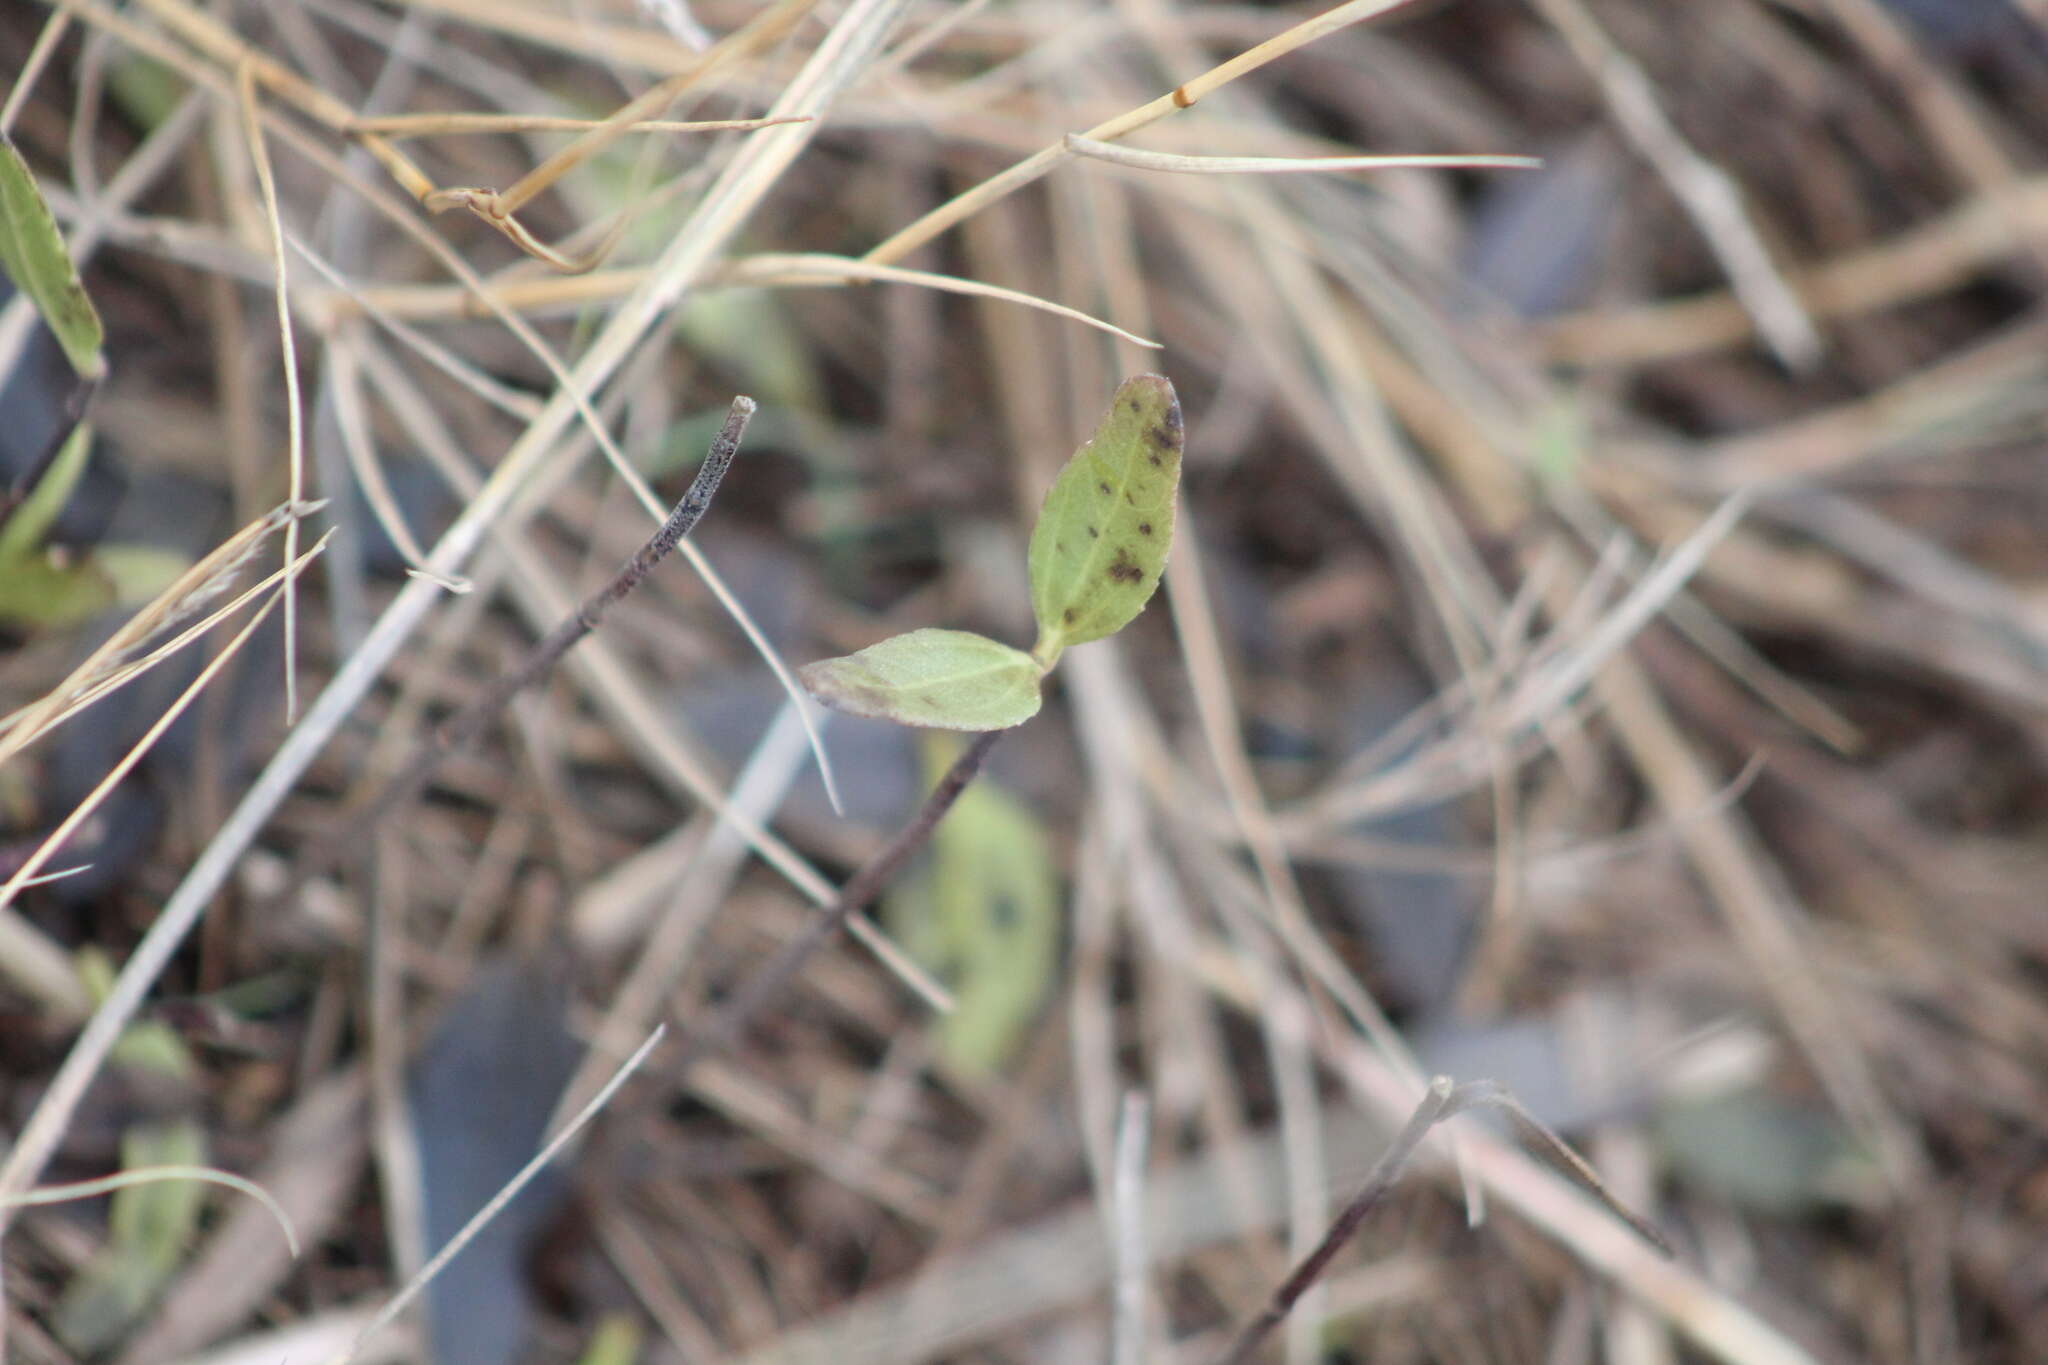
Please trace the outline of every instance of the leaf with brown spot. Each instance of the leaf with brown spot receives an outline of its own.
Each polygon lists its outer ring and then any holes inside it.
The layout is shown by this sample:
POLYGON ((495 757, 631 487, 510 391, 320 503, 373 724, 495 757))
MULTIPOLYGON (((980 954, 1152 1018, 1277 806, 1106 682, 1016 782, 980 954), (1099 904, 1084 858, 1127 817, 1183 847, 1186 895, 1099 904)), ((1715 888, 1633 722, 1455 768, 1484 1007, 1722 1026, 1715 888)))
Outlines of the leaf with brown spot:
POLYGON ((970 731, 1010 728, 1033 716, 1040 707, 1040 668, 1030 655, 972 632, 926 628, 896 636, 848 656, 813 663, 798 670, 801 681, 821 703, 847 713, 910 725, 970 731))
POLYGON ((1140 375, 1123 383, 1095 434, 1064 467, 1048 493, 1030 543, 1029 569, 1033 606, 1041 634, 1032 655, 1048 668, 1066 647, 1108 636, 1132 620, 1156 589, 1170 544, 1183 441, 1181 413, 1172 385, 1160 375, 1140 375), (1089 531, 1086 537, 1070 533, 1077 527, 1089 531))

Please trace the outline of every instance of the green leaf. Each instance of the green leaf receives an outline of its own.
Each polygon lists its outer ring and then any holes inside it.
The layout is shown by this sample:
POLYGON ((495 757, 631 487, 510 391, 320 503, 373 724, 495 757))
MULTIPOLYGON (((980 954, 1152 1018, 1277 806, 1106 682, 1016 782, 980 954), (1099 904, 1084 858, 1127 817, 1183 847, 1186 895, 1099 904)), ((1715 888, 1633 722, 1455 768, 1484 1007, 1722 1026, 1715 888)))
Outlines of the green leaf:
MULTIPOLYGON (((178 1271, 196 1228, 206 1193, 202 1181, 165 1180, 122 1187, 110 1197, 107 1243, 66 1286, 53 1319, 59 1336, 80 1355, 96 1355, 119 1343, 156 1300, 169 1278, 178 1271)), ((122 1168, 128 1171, 157 1166, 203 1166, 208 1158, 204 1129, 190 1118, 131 1123, 122 1133, 122 1168)), ((128 1026, 113 1047, 111 1061, 126 1071, 143 1073, 158 1082, 191 1084, 193 1064, 182 1037, 162 1022, 146 1021, 128 1026)), ((114 981, 113 965, 102 950, 88 946, 76 954, 80 980, 94 1000, 104 1000, 114 981)))
MULTIPOLYGON (((827 410, 815 349, 808 336, 791 321, 783 296, 768 288, 728 288, 693 293, 673 312, 675 330, 693 355, 710 358, 733 373, 743 385, 740 391, 761 396, 767 411, 821 412, 827 410)), ((665 242, 672 230, 653 245, 665 242)))
POLYGON ((1798 1215, 1845 1201, 1844 1196, 1870 1184, 1870 1159, 1855 1148, 1850 1133, 1822 1108, 1751 1090, 1669 1105, 1657 1114, 1653 1132, 1671 1169, 1724 1202, 1777 1215, 1798 1215))
POLYGON ((0 621, 44 630, 77 624, 116 602, 114 587, 91 560, 63 562, 44 556, 32 556, 0 567, 0 621))
POLYGON ((1064 467, 1048 493, 1029 545, 1029 574, 1033 606, 1041 634, 1032 654, 1048 669, 1064 648, 1104 637, 1122 628, 1139 612, 1156 589, 1170 546, 1183 441, 1182 415, 1171 383, 1159 375, 1140 375, 1123 383, 1095 434, 1064 467))
POLYGON ((169 117, 191 86, 170 68, 149 57, 126 50, 107 64, 107 89, 117 106, 140 128, 152 131, 169 117))
POLYGON ((635 1365, 642 1353, 643 1335, 638 1322, 629 1314, 614 1312, 605 1315, 592 1335, 577 1365, 635 1365))
POLYGON ((134 606, 150 601, 172 585, 193 563, 191 556, 177 549, 139 544, 117 543, 97 546, 92 553, 92 562, 112 583, 121 605, 134 606))
POLYGON ((79 279, 53 217, 26 164, 10 140, 0 134, 0 269, 34 302, 80 376, 93 381, 104 373, 101 323, 79 279))
MULTIPOLYGON (((1049 991, 1057 961, 1059 937, 1058 886, 1049 842, 1033 813, 984 777, 965 790, 934 835, 931 869, 889 896, 890 929, 918 960, 945 980, 955 994, 955 1007, 938 1026, 939 1049, 948 1062, 972 1076, 991 1074, 1013 1053, 1049 991)), ((925 751, 933 782, 950 762, 956 745, 931 743, 925 751)))
MULTIPOLYGON (((94 1355, 118 1344, 152 1304, 179 1267, 196 1228, 206 1190, 200 1181, 166 1180, 123 1187, 111 1196, 107 1241, 98 1254, 69 1282, 53 1319, 59 1336, 80 1355, 94 1355)), ((167 1165, 202 1166, 207 1159, 204 1131, 191 1119, 131 1125, 122 1136, 123 1169, 167 1165)))
POLYGON ((1587 438, 1584 415, 1569 397, 1551 403, 1539 413, 1535 428, 1531 463, 1539 478, 1552 487, 1575 488, 1581 484, 1587 438))
POLYGON ((26 558, 42 541, 70 496, 84 470, 91 446, 89 427, 81 423, 72 432, 26 498, 18 505, 0 528, 0 566, 9 566, 26 558))
POLYGON ((847 713, 910 725, 977 731, 1009 728, 1033 716, 1040 707, 1039 667, 1030 655, 971 632, 926 628, 890 638, 852 655, 813 663, 798 671, 803 683, 820 702, 847 713))

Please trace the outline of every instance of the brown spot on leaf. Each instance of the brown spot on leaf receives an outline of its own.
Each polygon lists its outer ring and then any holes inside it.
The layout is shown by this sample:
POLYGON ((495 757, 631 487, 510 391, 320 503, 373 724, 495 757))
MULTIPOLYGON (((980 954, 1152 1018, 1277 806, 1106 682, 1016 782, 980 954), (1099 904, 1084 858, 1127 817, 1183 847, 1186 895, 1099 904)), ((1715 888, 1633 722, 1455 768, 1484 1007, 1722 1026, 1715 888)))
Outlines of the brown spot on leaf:
POLYGON ((1112 491, 1111 486, 1108 482, 1104 481, 1098 483, 1098 488, 1101 493, 1108 494, 1112 491))
POLYGON ((1091 539, 1099 538, 1099 531, 1097 527, 1091 525, 1086 529, 1091 539))
POLYGON ((1076 618, 1076 610, 1070 607, 1064 610, 1062 616, 1062 624, 1071 625, 1076 618))
POLYGON ((1143 571, 1125 548, 1120 548, 1107 571, 1111 579, 1121 583, 1137 583, 1143 578, 1143 571))
POLYGON ((1153 528, 1151 522, 1139 522, 1138 529, 1141 535, 1150 536, 1153 532, 1153 528))
POLYGON ((1147 438, 1153 446, 1163 451, 1173 448, 1180 440, 1180 427, 1177 421, 1170 420, 1165 423, 1148 429, 1147 438))
POLYGON ((896 698, 886 690, 868 685, 852 685, 844 687, 842 698, 826 697, 828 704, 840 705, 856 714, 874 715, 891 713, 896 703, 896 698))

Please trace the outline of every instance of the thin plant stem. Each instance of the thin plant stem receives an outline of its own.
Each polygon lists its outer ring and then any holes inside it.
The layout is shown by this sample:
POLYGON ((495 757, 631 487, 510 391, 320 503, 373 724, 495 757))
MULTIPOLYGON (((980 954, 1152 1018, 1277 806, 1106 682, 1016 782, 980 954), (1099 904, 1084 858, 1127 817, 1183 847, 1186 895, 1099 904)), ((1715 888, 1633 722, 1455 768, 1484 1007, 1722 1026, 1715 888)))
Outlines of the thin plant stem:
POLYGON ((796 976, 816 952, 827 944, 892 882, 909 858, 929 841, 941 821, 979 771, 1002 730, 980 732, 952 764, 907 824, 843 885, 838 895, 733 992, 705 1024, 684 1038, 672 1066, 674 1075, 685 1076, 690 1066, 733 1043, 758 1012, 796 976))
POLYGON ((1304 1257, 1275 1290, 1266 1308, 1243 1328, 1216 1365, 1246 1365, 1263 1341, 1283 1322, 1304 1294, 1327 1273, 1330 1263, 1394 1187, 1409 1160, 1433 1127, 1473 1108, 1488 1107, 1506 1112, 1519 1132, 1621 1221, 1669 1258, 1675 1254, 1671 1245, 1653 1226, 1617 1201, 1590 1167, 1496 1082, 1483 1080, 1456 1085, 1446 1076, 1434 1077, 1411 1116, 1372 1169, 1361 1189, 1337 1216, 1319 1244, 1304 1257))
POLYGON ((1266 1308, 1242 1329, 1230 1348, 1219 1360, 1217 1365, 1245 1365, 1265 1338, 1284 1321, 1298 1300, 1323 1276, 1330 1262, 1393 1188, 1404 1165, 1431 1128, 1445 1116, 1455 1090, 1448 1078, 1439 1077, 1432 1081, 1424 1098, 1373 1169, 1360 1192, 1343 1209, 1321 1241, 1276 1288, 1266 1308))
POLYGON ((300 863, 286 896, 334 862, 354 842, 422 791, 440 764, 483 732, 520 692, 545 678, 570 649, 592 632, 615 605, 636 589, 691 531, 707 511, 719 485, 738 452, 743 433, 756 408, 754 399, 738 396, 688 490, 653 535, 620 568, 612 578, 529 650, 518 666, 501 675, 490 687, 440 724, 394 777, 332 837, 300 863))

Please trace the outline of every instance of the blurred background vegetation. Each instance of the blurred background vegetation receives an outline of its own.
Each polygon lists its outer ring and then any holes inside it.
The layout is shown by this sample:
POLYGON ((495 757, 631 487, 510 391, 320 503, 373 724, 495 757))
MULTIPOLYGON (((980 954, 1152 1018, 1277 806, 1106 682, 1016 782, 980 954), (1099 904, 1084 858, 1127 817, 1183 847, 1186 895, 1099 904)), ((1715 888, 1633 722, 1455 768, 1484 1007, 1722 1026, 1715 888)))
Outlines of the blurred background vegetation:
MULTIPOLYGON (((107 329, 87 452, 0 559, 0 712, 74 695, 78 664, 189 566, 293 496, 325 499, 296 548, 334 531, 282 610, 226 653, 247 607, 0 765, 0 870, 83 869, 5 893, 0 948, 0 1193, 172 1161, 239 1172, 271 1192, 305 1243, 296 1261, 261 1205, 217 1188, 170 1184, 13 1213, 1 1248, 5 1348, 17 1362, 329 1359, 657 1023, 702 1019, 915 807, 944 740, 837 717, 822 732, 846 809, 834 812, 777 678, 716 593, 675 561, 395 821, 351 823, 385 776, 648 534, 629 473, 676 497, 736 392, 762 407, 718 503, 694 540, 764 643, 794 664, 934 623, 1029 641, 1023 546, 1044 487, 1127 373, 1169 374, 1188 427, 1180 530, 1160 600, 1116 640, 1085 646, 876 919, 916 968, 853 943, 824 954, 739 1043, 682 1075, 655 1054, 594 1125, 360 1360, 1206 1361, 1322 1231, 1434 1073, 1500 1080, 1678 1246, 1666 1264, 1500 1130, 1470 1123, 1398 1188, 1272 1348, 1289 1362, 2031 1361, 2048 1335, 2048 769, 2048 9, 2038 0, 1435 0, 1347 5, 1313 40, 1177 101, 1168 92, 1326 12, 1313 5, 1039 0, 545 0, 0 2, 5 128, 50 205, 107 329), (563 275, 476 213, 420 211, 422 187, 506 189, 577 140, 577 127, 366 129, 357 118, 467 113, 600 120, 653 90, 639 119, 816 118, 757 131, 641 130, 596 148, 516 211, 531 239, 595 266, 563 275), (1073 155, 1061 140, 1164 100, 1127 144, 1193 158, 1518 153, 1542 166, 1249 174, 1149 169, 1073 155), (291 671, 300 714, 355 659, 345 707, 274 791, 291 671), (132 996, 97 1045, 77 1041, 125 962, 132 996), (1040 177, 925 218, 1034 155, 1040 177), (619 459, 600 454, 563 385, 573 371, 619 459), (279 338, 278 242, 294 347, 279 338)), ((22 513, 86 394, 22 297, 0 308, 0 512, 22 513)))

